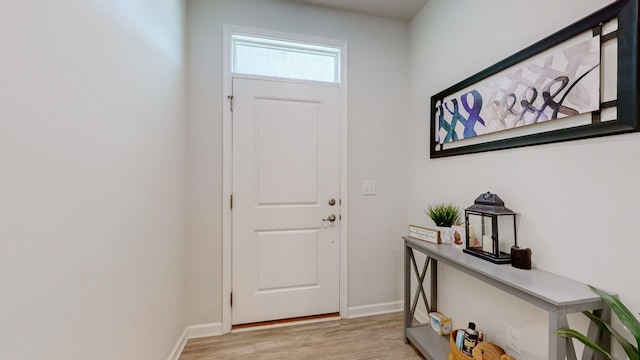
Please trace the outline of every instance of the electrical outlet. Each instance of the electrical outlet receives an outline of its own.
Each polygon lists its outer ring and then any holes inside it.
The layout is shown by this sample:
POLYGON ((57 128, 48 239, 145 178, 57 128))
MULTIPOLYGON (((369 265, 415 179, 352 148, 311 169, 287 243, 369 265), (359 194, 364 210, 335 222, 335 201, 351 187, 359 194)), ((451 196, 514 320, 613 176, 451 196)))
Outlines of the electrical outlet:
POLYGON ((519 355, 522 353, 521 334, 520 330, 511 327, 507 325, 506 328, 506 343, 507 347, 519 355))
POLYGON ((375 185, 375 181, 368 180, 370 181, 363 181, 362 184, 362 195, 375 195, 376 193, 375 185))

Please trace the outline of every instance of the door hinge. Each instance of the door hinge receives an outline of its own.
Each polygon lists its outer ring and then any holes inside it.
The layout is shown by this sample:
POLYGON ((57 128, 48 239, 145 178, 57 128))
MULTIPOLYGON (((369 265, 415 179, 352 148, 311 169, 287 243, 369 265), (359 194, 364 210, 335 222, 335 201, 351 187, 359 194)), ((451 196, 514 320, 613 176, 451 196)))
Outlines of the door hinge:
POLYGON ((233 194, 231 194, 230 197, 230 209, 233 209, 233 194))
POLYGON ((228 97, 230 104, 230 111, 233 112, 234 108, 234 97, 233 95, 229 95, 228 97))
POLYGON ((233 292, 231 292, 230 295, 230 306, 233 306, 233 292))

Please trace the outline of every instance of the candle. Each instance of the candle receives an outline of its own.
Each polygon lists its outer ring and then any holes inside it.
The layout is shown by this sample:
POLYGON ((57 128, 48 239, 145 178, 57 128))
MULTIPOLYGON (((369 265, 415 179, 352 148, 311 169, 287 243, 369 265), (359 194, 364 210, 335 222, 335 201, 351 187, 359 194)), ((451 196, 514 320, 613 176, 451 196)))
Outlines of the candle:
POLYGON ((487 235, 483 235, 483 239, 482 250, 486 252, 493 253, 493 240, 491 236, 487 235))

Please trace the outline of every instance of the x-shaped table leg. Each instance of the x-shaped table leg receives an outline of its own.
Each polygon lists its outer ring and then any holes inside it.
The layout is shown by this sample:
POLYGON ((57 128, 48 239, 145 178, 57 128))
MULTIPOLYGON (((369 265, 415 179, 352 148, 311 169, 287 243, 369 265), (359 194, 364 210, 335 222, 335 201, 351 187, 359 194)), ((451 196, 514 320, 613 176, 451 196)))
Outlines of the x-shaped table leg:
POLYGON ((419 272, 416 260, 413 251, 411 251, 410 256, 412 265, 416 276, 418 281, 418 287, 414 297, 413 302, 411 308, 411 312, 412 318, 415 317, 415 313, 417 305, 420 295, 422 295, 423 300, 427 310, 427 313, 431 311, 429 302, 428 302, 426 294, 424 290, 423 284, 428 268, 431 258, 429 257, 426 258, 423 268, 421 272, 419 272))

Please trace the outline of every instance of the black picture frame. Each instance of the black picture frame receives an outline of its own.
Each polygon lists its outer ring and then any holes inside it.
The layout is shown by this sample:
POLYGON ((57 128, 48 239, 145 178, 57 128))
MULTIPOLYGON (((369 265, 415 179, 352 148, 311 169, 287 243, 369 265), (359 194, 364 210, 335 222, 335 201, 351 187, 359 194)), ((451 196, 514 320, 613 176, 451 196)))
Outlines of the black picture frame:
POLYGON ((437 158, 543 144, 634 132, 640 131, 638 88, 638 0, 619 0, 570 25, 466 79, 436 94, 431 97, 430 120, 431 125, 430 144, 430 158, 437 158), (602 24, 616 18, 618 22, 618 29, 613 33, 617 40, 617 100, 601 104, 601 108, 614 106, 618 107, 616 119, 604 122, 595 121, 589 124, 490 141, 444 149, 437 141, 438 123, 436 117, 436 104, 449 95, 464 89, 480 81, 589 30, 598 31, 602 24))

